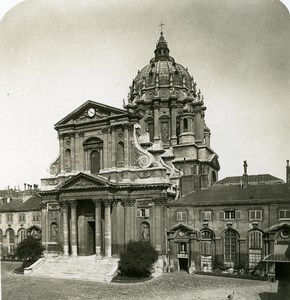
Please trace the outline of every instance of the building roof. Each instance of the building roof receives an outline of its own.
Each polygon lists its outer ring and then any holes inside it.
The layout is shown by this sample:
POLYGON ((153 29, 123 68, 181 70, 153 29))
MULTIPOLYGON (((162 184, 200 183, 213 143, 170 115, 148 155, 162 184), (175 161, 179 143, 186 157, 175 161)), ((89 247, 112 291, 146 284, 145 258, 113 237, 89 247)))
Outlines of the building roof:
MULTIPOLYGON (((253 184, 268 184, 279 183, 283 183, 285 182, 281 179, 276 177, 269 174, 259 174, 257 175, 248 175, 248 183, 253 184)), ((243 180, 243 176, 230 176, 232 177, 227 177, 215 183, 217 185, 240 185, 243 180)))
POLYGON ((40 210, 41 198, 38 196, 33 196, 24 202, 22 200, 18 199, 16 199, 6 204, 2 205, 0 205, 0 212, 12 212, 31 211, 38 211, 40 210))
POLYGON ((264 185, 250 185, 247 187, 242 187, 238 185, 215 185, 205 190, 200 190, 187 194, 171 204, 173 206, 199 206, 222 205, 250 204, 267 203, 290 203, 290 184, 266 184, 264 185))

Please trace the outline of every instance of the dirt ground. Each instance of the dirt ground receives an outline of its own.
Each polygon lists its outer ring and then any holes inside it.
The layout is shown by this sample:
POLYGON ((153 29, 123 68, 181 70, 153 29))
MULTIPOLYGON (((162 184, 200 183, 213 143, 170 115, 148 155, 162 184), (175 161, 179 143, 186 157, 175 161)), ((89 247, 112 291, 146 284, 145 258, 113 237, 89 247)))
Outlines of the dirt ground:
POLYGON ((47 278, 39 278, 13 274, 12 270, 16 268, 19 264, 14 262, 2 262, 2 274, 1 283, 3 300, 34 299, 106 299, 174 299, 207 300, 211 299, 218 300, 224 300, 228 299, 239 300, 243 299, 248 300, 277 300, 282 298, 277 295, 277 283, 272 283, 264 281, 259 281, 197 275, 190 275, 184 272, 160 275, 160 277, 144 282, 131 284, 111 283, 102 283, 86 281, 72 280, 64 280, 47 278), (234 297, 228 298, 229 294, 234 297))

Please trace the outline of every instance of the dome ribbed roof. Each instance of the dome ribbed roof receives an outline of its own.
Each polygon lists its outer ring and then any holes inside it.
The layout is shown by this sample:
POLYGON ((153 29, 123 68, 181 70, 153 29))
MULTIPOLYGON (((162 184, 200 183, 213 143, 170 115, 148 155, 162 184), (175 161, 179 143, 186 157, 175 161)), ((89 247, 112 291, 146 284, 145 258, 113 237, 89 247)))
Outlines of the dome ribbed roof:
POLYGON ((155 52, 155 57, 150 60, 150 63, 140 70, 137 75, 133 81, 133 85, 130 91, 132 101, 135 97, 135 96, 147 90, 162 88, 166 88, 170 89, 181 90, 181 89, 187 92, 191 92, 194 97, 196 92, 195 87, 197 87, 187 69, 180 64, 175 62, 174 58, 168 55, 170 51, 167 44, 164 38, 162 31, 156 46, 155 52))

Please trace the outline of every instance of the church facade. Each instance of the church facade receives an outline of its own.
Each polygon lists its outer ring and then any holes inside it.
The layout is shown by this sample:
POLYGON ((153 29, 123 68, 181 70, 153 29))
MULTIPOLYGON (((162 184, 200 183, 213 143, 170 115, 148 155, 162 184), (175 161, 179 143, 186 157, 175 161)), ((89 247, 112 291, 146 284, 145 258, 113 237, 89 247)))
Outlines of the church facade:
POLYGON ((210 143, 210 130, 206 125, 204 99, 187 69, 176 62, 169 54, 169 49, 162 32, 150 63, 138 72, 129 89, 128 98, 122 109, 116 108, 89 100, 54 125, 59 137, 59 157, 50 165, 50 176, 41 180, 41 218, 42 242, 48 252, 59 252, 66 256, 80 256, 93 255, 97 258, 119 256, 130 240, 142 240, 152 243, 164 260, 165 271, 174 271, 182 269, 189 271, 210 271, 219 264, 230 268, 257 269, 264 259, 267 274, 275 274, 275 266, 280 264, 279 273, 290 263, 289 249, 290 241, 290 168, 287 162, 287 182, 268 174, 258 175, 248 175, 246 162, 243 176, 229 177, 218 182, 219 163, 217 154, 212 150, 210 143))
POLYGON ((59 156, 50 166, 50 177, 41 180, 42 216, 42 240, 47 249, 63 251, 64 255, 92 255, 108 257, 119 254, 130 239, 150 241, 160 253, 165 255, 167 251, 167 237, 165 232, 169 228, 168 219, 168 204, 190 191, 211 186, 218 178, 219 163, 217 154, 210 148, 210 132, 205 122, 205 108, 202 93, 197 90, 195 81, 186 68, 176 62, 169 54, 169 49, 162 32, 153 55, 148 65, 139 71, 130 88, 127 102, 122 109, 116 108, 89 100, 54 125, 59 137, 59 156))

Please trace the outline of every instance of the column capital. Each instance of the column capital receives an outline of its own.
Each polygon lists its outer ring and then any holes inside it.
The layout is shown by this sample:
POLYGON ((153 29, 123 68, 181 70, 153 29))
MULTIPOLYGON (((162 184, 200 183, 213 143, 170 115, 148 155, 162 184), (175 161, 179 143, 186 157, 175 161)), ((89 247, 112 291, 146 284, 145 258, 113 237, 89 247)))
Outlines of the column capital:
POLYGON ((131 199, 129 198, 127 199, 122 199, 122 206, 127 207, 131 207, 135 205, 136 200, 135 199, 131 199))
POLYGON ((158 198, 155 198, 152 200, 155 206, 163 206, 167 204, 168 200, 166 197, 162 197, 158 198))
POLYGON ((47 203, 43 203, 43 201, 40 205, 41 210, 42 209, 46 209, 47 205, 47 203))
POLYGON ((94 203, 95 207, 100 207, 102 203, 102 200, 100 199, 92 199, 93 203, 94 203))
POLYGON ((115 207, 117 207, 119 201, 116 199, 115 198, 112 202, 112 206, 115 207))
POLYGON ((59 202, 59 203, 62 209, 63 208, 67 208, 68 206, 68 202, 66 201, 63 201, 59 202))
POLYGON ((113 199, 111 198, 106 198, 108 199, 104 199, 102 200, 105 206, 106 207, 110 207, 113 201, 113 199))
POLYGON ((77 207, 77 201, 75 200, 70 200, 68 201, 71 207, 73 208, 77 207))

